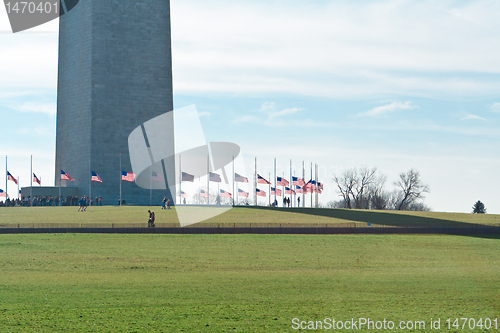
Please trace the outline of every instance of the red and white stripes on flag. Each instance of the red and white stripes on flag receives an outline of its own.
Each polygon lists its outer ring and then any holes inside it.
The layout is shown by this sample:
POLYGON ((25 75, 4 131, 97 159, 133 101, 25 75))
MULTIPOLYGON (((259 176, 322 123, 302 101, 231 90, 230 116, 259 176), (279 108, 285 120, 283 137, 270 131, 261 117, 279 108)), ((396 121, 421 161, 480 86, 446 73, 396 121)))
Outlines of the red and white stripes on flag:
POLYGON ((209 181, 214 182, 222 182, 221 176, 216 173, 214 173, 210 172, 209 175, 209 181))
POLYGON ((182 172, 182 181, 189 182, 194 182, 194 175, 189 174, 185 172, 182 172))
POLYGON ((228 192, 221 189, 220 190, 220 197, 228 198, 232 198, 232 194, 228 192))
POLYGON ((122 171, 122 181, 134 182, 135 180, 135 175, 134 173, 122 171))
POLYGON ((4 191, 0 189, 0 197, 8 197, 8 196, 4 191))
POLYGON ((102 183, 102 181, 98 174, 92 171, 92 176, 91 181, 102 183))
POLYGON ((260 175, 256 175, 258 176, 258 182, 259 184, 263 184, 270 185, 271 183, 267 180, 261 176, 260 175))
POLYGON ((266 197, 266 192, 262 190, 258 189, 256 191, 257 196, 266 197))
POLYGON ((249 182, 248 178, 242 176, 237 173, 235 173, 235 177, 234 181, 236 182, 249 183, 249 182))
POLYGON ((164 182, 164 179, 162 175, 158 175, 158 173, 156 172, 152 172, 152 181, 155 182, 164 182))
POLYGON ((277 177, 277 182, 276 184, 280 186, 288 186, 289 184, 289 183, 286 179, 281 177, 277 177))
POLYGON ((285 194, 294 195, 296 194, 294 190, 287 187, 285 187, 285 194))
POLYGON ((304 186, 305 184, 305 183, 304 179, 296 177, 292 177, 292 185, 297 186, 304 186))
POLYGON ((61 180, 76 181, 71 177, 67 174, 67 173, 62 170, 61 171, 61 180))
POLYGON ((183 191, 181 191, 181 196, 182 198, 186 198, 187 196, 187 194, 183 191))
POLYGON ((282 195, 282 191, 280 189, 276 189, 272 187, 271 188, 271 195, 281 196, 282 195))
POLYGON ((41 181, 33 172, 33 182, 35 182, 39 184, 40 185, 41 185, 41 181))
POLYGON ((244 191, 240 189, 238 189, 238 196, 243 197, 249 198, 247 197, 249 197, 249 193, 244 191))
POLYGON ((206 191, 202 190, 201 189, 200 197, 206 198, 210 196, 206 191))
POLYGON ((7 179, 11 181, 13 181, 17 186, 18 182, 17 179, 14 178, 10 173, 11 172, 7 172, 7 179))
POLYGON ((301 186, 300 186, 296 186, 296 193, 301 193, 299 194, 306 193, 301 186))

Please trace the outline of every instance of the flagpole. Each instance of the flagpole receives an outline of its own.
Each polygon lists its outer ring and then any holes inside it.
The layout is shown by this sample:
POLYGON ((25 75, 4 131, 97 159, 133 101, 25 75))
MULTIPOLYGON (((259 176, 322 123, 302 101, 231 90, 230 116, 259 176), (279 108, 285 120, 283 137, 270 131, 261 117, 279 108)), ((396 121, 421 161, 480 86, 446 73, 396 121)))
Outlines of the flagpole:
POLYGON ((303 160, 302 179, 304 184, 302 186, 302 206, 304 209, 305 205, 305 195, 304 191, 305 179, 305 163, 303 160))
POLYGON ((182 169, 181 154, 179 154, 179 170, 180 174, 179 193, 179 205, 182 204, 182 169))
POLYGON ((90 177, 89 184, 89 197, 88 202, 89 200, 89 205, 91 204, 92 194, 91 190, 92 182, 92 176, 91 159, 91 153, 89 153, 89 173, 90 177))
POLYGON ((254 206, 257 206, 257 173, 257 159, 255 156, 255 160, 254 177, 254 206))
POLYGON ((6 199, 5 199, 7 202, 8 194, 8 188, 7 190, 8 182, 8 175, 7 177, 8 171, 8 158, 6 154, 6 161, 5 166, 6 164, 5 182, 5 189, 6 199))
POLYGON ((319 194, 318 189, 319 191, 318 178, 318 166, 316 163, 316 168, 315 172, 316 176, 316 190, 315 194, 316 200, 316 207, 317 209, 319 205, 318 201, 319 197, 318 196, 319 194))
POLYGON ((290 196, 292 197, 291 204, 292 209, 293 207, 293 200, 294 202, 293 195, 293 187, 292 170, 292 161, 290 158, 290 185, 289 183, 291 193, 290 196))
MULTIPOLYGON (((286 198, 285 195, 286 193, 285 186, 286 185, 282 185, 282 189, 283 203, 283 207, 286 208, 286 204, 284 200, 286 198)), ((284 171, 282 171, 282 181, 284 181, 284 171)), ((284 184, 284 182, 282 183, 284 184)))
MULTIPOLYGON (((269 195, 269 206, 271 206, 271 184, 269 181, 269 193, 268 191, 269 195)), ((267 179, 271 179, 271 172, 269 172, 269 178, 267 179)))
POLYGON ((313 208, 312 201, 312 191, 313 187, 312 186, 313 186, 312 181, 312 163, 311 161, 311 208, 313 208))
MULTIPOLYGON (((30 199, 31 199, 33 195, 32 190, 33 182, 32 184, 33 180, 33 174, 32 169, 33 171, 32 164, 32 156, 31 154, 31 159, 30 174, 31 172, 30 179, 30 199)), ((32 206, 31 203, 30 206, 32 206)))
POLYGON ((152 204, 152 169, 150 169, 150 178, 149 176, 150 180, 150 207, 152 204))
POLYGON ((119 206, 121 206, 122 200, 122 168, 121 153, 120 154, 120 184, 119 189, 120 191, 119 206))
POLYGON ((18 186, 17 191, 17 198, 19 201, 19 188, 20 178, 18 175, 17 182, 18 180, 17 188, 18 186))
POLYGON ((233 180, 232 187, 233 198, 232 199, 232 205, 235 206, 235 199, 234 199, 236 195, 235 190, 234 192, 235 186, 235 169, 234 162, 235 158, 233 155, 232 164, 232 171, 233 175, 232 180, 233 180))
MULTIPOLYGON (((59 159, 58 157, 59 163, 58 174, 60 179, 59 180, 59 205, 60 207, 62 203, 61 196, 61 181, 62 183, 61 176, 61 157, 59 154, 59 159)), ((33 198, 31 198, 32 203, 33 202, 33 198)))
POLYGON ((210 161, 210 157, 211 156, 207 155, 207 205, 211 204, 210 203, 209 185, 210 181, 210 169, 209 165, 210 161))
MULTIPOLYGON (((274 200, 275 198, 274 202, 276 203, 276 191, 277 193, 276 184, 276 158, 274 160, 274 185, 275 191, 274 200)), ((276 207, 278 206, 277 204, 276 207)))

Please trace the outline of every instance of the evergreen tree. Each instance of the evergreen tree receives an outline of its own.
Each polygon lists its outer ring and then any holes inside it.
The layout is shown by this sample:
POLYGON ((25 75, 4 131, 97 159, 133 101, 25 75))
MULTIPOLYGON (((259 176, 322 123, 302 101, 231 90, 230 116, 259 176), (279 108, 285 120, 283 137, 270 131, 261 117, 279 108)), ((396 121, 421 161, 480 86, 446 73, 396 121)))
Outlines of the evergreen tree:
POLYGON ((486 209, 484 205, 481 201, 478 200, 474 205, 473 208, 473 214, 484 214, 486 213, 486 209))

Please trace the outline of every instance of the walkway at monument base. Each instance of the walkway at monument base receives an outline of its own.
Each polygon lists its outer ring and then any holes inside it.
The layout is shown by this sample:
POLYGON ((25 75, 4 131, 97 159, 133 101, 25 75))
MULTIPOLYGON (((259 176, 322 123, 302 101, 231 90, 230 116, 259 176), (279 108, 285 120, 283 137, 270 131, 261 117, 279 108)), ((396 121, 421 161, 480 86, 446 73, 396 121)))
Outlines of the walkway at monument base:
POLYGON ((320 234, 324 235, 341 234, 436 234, 459 235, 500 235, 500 227, 476 226, 478 227, 330 227, 326 226, 320 227, 243 227, 235 226, 231 227, 227 226, 193 227, 158 227, 154 228, 140 227, 54 227, 41 228, 17 227, 0 228, 0 234, 24 234, 47 233, 87 233, 102 234, 106 233, 123 234, 320 234))

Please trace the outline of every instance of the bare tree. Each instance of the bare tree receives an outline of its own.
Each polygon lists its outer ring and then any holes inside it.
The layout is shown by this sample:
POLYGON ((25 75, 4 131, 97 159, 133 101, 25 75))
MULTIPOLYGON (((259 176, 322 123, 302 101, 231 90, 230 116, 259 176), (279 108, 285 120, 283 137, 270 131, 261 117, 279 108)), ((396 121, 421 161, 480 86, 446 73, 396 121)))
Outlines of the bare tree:
POLYGON ((353 192, 353 189, 356 185, 358 181, 357 171, 353 168, 354 169, 348 169, 343 172, 341 176, 334 176, 334 180, 339 190, 339 192, 342 197, 345 204, 345 208, 352 209, 351 200, 351 196, 353 192))
POLYGON ((423 199, 423 193, 429 193, 429 187, 421 182, 419 171, 412 169, 407 172, 400 174, 400 179, 393 184, 400 188, 401 194, 401 198, 397 206, 397 210, 406 210, 414 204, 417 199, 423 199))
POLYGON ((370 209, 370 203, 371 189, 375 183, 377 179, 377 168, 370 169, 366 167, 364 167, 359 170, 358 176, 355 183, 351 194, 353 198, 355 209, 370 209))

